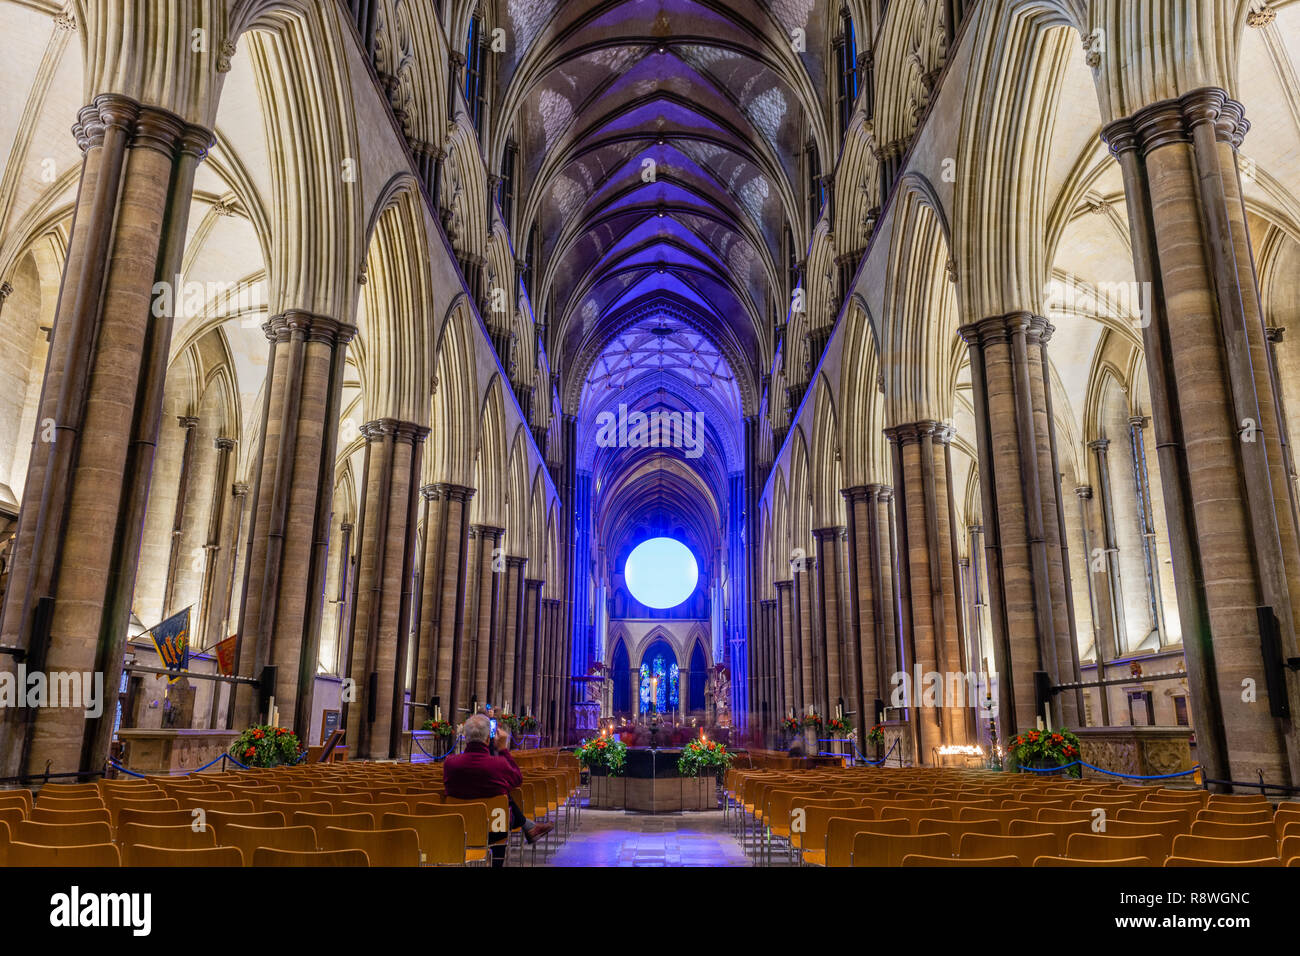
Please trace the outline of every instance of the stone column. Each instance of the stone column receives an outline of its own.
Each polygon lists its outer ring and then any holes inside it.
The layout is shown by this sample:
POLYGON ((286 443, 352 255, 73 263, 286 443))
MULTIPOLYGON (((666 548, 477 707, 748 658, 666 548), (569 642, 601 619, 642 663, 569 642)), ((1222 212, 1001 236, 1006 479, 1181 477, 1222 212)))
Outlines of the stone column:
POLYGON ((478 569, 476 632, 474 647, 473 665, 468 673, 466 699, 475 699, 480 707, 488 703, 499 706, 505 702, 499 697, 502 686, 498 669, 500 618, 505 598, 502 589, 507 570, 506 557, 495 554, 505 532, 502 528, 476 524, 473 529, 478 543, 476 558, 478 569))
MULTIPOLYGON (((1034 725, 1039 712, 1034 691, 1034 671, 1045 671, 1054 685, 1078 680, 1077 649, 1071 591, 1069 587, 1050 394, 1050 368, 1045 349, 1053 329, 1045 319, 1025 312, 989 318, 962 328, 960 334, 969 347, 989 573, 989 594, 998 682, 1001 739, 1034 725)), ((1082 695, 1071 692, 1055 695, 1051 701, 1053 723, 1069 727, 1078 726, 1082 695)))
MULTIPOLYGON (((214 136, 208 130, 186 124, 175 115, 115 94, 104 94, 80 112, 74 133, 84 155, 73 226, 41 395, 0 632, 0 643, 25 649, 27 671, 99 672, 108 690, 119 682, 154 453, 159 429, 175 299, 174 277, 181 269, 195 172, 214 136), (52 420, 55 440, 43 437, 52 420)), ((0 715, 0 777, 32 770, 62 772, 101 768, 111 740, 115 710, 107 706, 101 719, 88 720, 75 708, 6 708, 0 715)), ((12 673, 16 661, 5 655, 0 667, 12 673)))
POLYGON ((198 623, 199 647, 210 647, 224 638, 219 629, 225 610, 224 596, 218 588, 218 577, 223 548, 226 503, 231 494, 229 479, 231 456, 236 444, 234 439, 219 436, 214 442, 217 452, 216 473, 211 497, 204 549, 204 564, 200 595, 200 619, 198 623))
POLYGON ((847 504, 850 581, 850 616, 854 663, 858 676, 859 713, 858 728, 868 728, 876 722, 875 701, 887 703, 893 686, 891 677, 899 669, 896 661, 892 593, 892 571, 888 535, 888 518, 881 510, 891 508, 893 493, 887 486, 875 484, 848 489, 842 492, 847 504))
POLYGON ((858 710, 857 680, 854 666, 857 662, 847 654, 842 608, 844 603, 844 555, 847 527, 837 526, 813 531, 817 552, 817 593, 821 610, 821 626, 818 642, 822 648, 820 677, 824 688, 824 717, 835 716, 837 703, 843 698, 846 714, 858 710))
POLYGON ((524 590, 523 583, 527 559, 519 556, 506 556, 506 574, 503 613, 499 615, 500 630, 495 632, 494 649, 497 655, 497 678, 494 702, 510 703, 512 712, 517 713, 516 702, 518 698, 518 671, 524 590))
POLYGON ((1300 732, 1284 714, 1300 711, 1296 672, 1265 667, 1260 644, 1275 627, 1281 638, 1266 653, 1273 659, 1299 657, 1295 629, 1300 588, 1300 554, 1287 480, 1285 453, 1236 155, 1249 128, 1242 107, 1219 89, 1206 88, 1150 105, 1106 128, 1104 138, 1121 164, 1127 194, 1137 280, 1149 284, 1151 308, 1143 332, 1175 576, 1199 752, 1210 778, 1294 783, 1300 776, 1300 732), (1257 687, 1256 700, 1242 689, 1257 687))
POLYGON ((822 701, 822 682, 818 675, 821 664, 821 649, 818 645, 818 619, 813 577, 818 563, 814 557, 808 557, 793 571, 793 593, 792 612, 794 616, 792 631, 795 638, 794 659, 796 666, 796 691, 799 713, 804 714, 810 706, 824 716, 824 707, 822 701))
POLYGON ((777 617, 777 640, 778 650, 777 659, 779 667, 778 682, 781 698, 781 717, 786 716, 791 708, 799 712, 799 701, 796 690, 796 663, 792 646, 793 600, 793 580, 775 582, 774 587, 777 593, 778 610, 777 617))
POLYGON ((424 487, 423 492, 430 504, 426 529, 419 640, 421 651, 416 688, 422 688, 420 699, 427 704, 436 695, 444 721, 458 722, 459 681, 465 649, 465 614, 469 564, 470 503, 475 491, 463 486, 441 483, 424 487))
MULTIPOLYGON (((337 445, 338 421, 347 345, 357 330, 328 317, 294 311, 272 318, 265 326, 270 346, 260 454, 252 487, 249 547, 245 564, 236 656, 238 674, 257 679, 268 665, 276 667, 274 687, 262 691, 274 695, 279 713, 293 716, 293 728, 302 740, 310 735, 310 695, 316 672, 337 445)), ((236 686, 228 719, 235 727, 245 727, 262 715, 258 692, 236 686)))
POLYGON ((544 581, 530 578, 525 580, 525 596, 522 635, 522 648, 521 686, 518 692, 519 699, 526 703, 528 709, 536 716, 539 703, 541 622, 540 596, 544 581))
POLYGON ((361 534, 356 587, 355 624, 350 641, 347 672, 353 679, 357 697, 345 714, 351 753, 359 759, 395 758, 404 714, 405 667, 409 625, 409 584, 416 540, 414 513, 421 447, 428 430, 412 423, 386 419, 368 423, 360 429, 367 442, 367 477, 363 501, 363 530, 361 534))
POLYGON ((911 685, 909 707, 918 764, 933 761, 933 749, 944 744, 968 744, 969 699, 955 700, 954 677, 964 673, 958 624, 959 602, 954 574, 953 547, 950 520, 947 458, 952 432, 947 426, 929 420, 887 429, 894 456, 899 561, 907 590, 905 600, 910 612, 903 633, 904 660, 911 685), (941 687, 925 675, 941 674, 941 687))
POLYGON ((195 440, 198 432, 199 418, 191 416, 179 416, 177 420, 180 428, 184 430, 181 464, 171 532, 171 537, 163 600, 163 618, 172 615, 177 569, 184 532, 184 521, 195 448, 195 440))

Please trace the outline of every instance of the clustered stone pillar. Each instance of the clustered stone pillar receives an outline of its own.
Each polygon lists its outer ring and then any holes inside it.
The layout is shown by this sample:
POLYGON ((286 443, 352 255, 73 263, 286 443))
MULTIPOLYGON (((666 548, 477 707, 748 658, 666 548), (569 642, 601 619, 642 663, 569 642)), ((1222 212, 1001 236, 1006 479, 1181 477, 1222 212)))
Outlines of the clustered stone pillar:
POLYGON ((397 757, 405 716, 405 683, 411 598, 410 587, 417 534, 415 511, 422 445, 429 429, 407 422, 385 419, 368 423, 360 429, 367 442, 362 493, 356 594, 345 671, 352 679, 356 698, 345 705, 344 717, 351 753, 361 758, 380 759, 397 757))
POLYGON ((887 703, 893 683, 893 675, 899 672, 892 583, 893 577, 889 532, 893 493, 888 486, 874 484, 847 489, 842 492, 847 504, 851 607, 850 618, 855 668, 859 678, 859 729, 873 727, 878 718, 876 702, 887 703))
POLYGON ((521 672, 521 686, 516 696, 523 702, 520 711, 539 716, 539 709, 541 673, 540 669, 542 629, 540 595, 545 582, 539 579, 525 579, 525 614, 522 632, 523 650, 521 672))
POLYGON ((491 702, 500 706, 509 704, 512 711, 518 711, 518 702, 516 678, 519 659, 519 641, 524 593, 523 583, 527 559, 519 556, 507 556, 505 560, 506 567, 504 601, 504 613, 500 615, 500 629, 493 643, 497 666, 493 687, 489 695, 491 702))
MULTIPOLYGON (((195 173, 213 139, 212 132, 123 96, 108 93, 81 111, 73 133, 84 154, 73 227, 37 416, 0 635, 1 643, 26 650, 26 669, 102 674, 106 690, 118 687, 162 405, 174 305, 154 298, 158 282, 169 290, 181 268, 195 173)), ((97 720, 86 720, 80 708, 6 708, 0 716, 0 776, 32 770, 66 772, 102 767, 113 731, 114 707, 97 720)), ((16 662, 6 655, 0 666, 11 672, 16 662)))
POLYGON ((262 427, 263 443, 252 486, 250 545, 246 561, 236 655, 238 675, 260 679, 266 666, 276 667, 274 685, 257 693, 235 686, 227 723, 242 728, 265 716, 261 699, 274 695, 278 712, 292 716, 294 731, 304 740, 310 733, 311 694, 316 672, 337 444, 338 421, 347 345, 357 330, 332 318, 292 310, 271 319, 264 328, 271 343, 262 427))
POLYGON ((1295 626, 1300 589, 1300 562, 1278 406, 1247 225, 1237 152, 1249 128, 1241 106, 1220 89, 1205 88, 1145 107, 1107 127, 1103 134, 1124 173, 1137 280, 1150 286, 1151 312, 1143 318, 1143 336, 1188 675, 1198 738, 1198 756, 1211 779, 1263 780, 1286 784, 1300 780, 1300 729, 1277 715, 1285 698, 1293 715, 1300 711, 1299 676, 1276 659, 1298 656, 1295 626), (1267 648, 1267 635, 1275 626, 1281 647, 1267 648), (1265 667, 1265 653, 1278 665, 1265 667))
MULTIPOLYGON (((999 735, 1002 740, 1036 724, 1036 717, 1042 715, 1035 693, 1035 672, 1046 672, 1052 685, 1079 681, 1078 655, 1065 549, 1064 516, 1059 503, 1059 482, 1050 395, 1050 369, 1045 349, 1053 329, 1043 317, 1021 312, 991 318, 963 327, 960 334, 969 347, 980 473, 995 666, 997 673, 999 735)), ((1049 702, 1054 726, 1077 727, 1082 710, 1081 691, 1056 694, 1049 702)))
POLYGON ((463 675, 464 687, 462 711, 468 706, 504 703, 490 697, 500 686, 496 679, 497 672, 495 655, 500 652, 499 639, 493 640, 499 629, 499 622, 504 597, 502 586, 506 571, 506 556, 497 553, 505 530, 498 527, 477 525, 470 529, 478 547, 475 555, 477 583, 474 593, 476 602, 475 635, 471 648, 471 659, 463 675))
POLYGON ((950 471, 948 457, 953 430, 937 422, 927 421, 886 429, 893 450, 898 539, 897 548, 901 570, 902 640, 904 663, 910 681, 909 717, 918 763, 930 763, 937 746, 966 744, 974 714, 967 699, 956 699, 957 676, 967 673, 960 632, 950 501, 950 471), (940 686, 936 687, 932 675, 939 674, 940 686))
POLYGON ((758 665, 759 682, 753 691, 762 720, 761 731, 765 735, 773 732, 785 710, 779 655, 778 601, 774 598, 761 601, 761 612, 758 619, 760 642, 759 650, 761 658, 758 665))
POLYGON ((822 682, 818 678, 821 656, 814 590, 814 578, 817 562, 813 556, 797 559, 792 566, 793 593, 792 598, 792 634, 795 640, 792 653, 800 714, 806 713, 809 707, 824 715, 825 711, 821 703, 822 682))
POLYGON ((458 694, 460 669, 465 647, 465 611, 467 598, 470 521, 470 503, 475 490, 460 485, 441 483, 424 487, 421 491, 427 502, 420 622, 417 640, 421 649, 417 665, 416 688, 421 691, 420 702, 429 703, 436 696, 442 719, 456 723, 460 699, 458 694))
POLYGON ((793 580, 775 581, 777 608, 776 616, 778 653, 777 658, 780 670, 780 686, 782 702, 782 716, 786 716, 791 709, 802 714, 801 682, 796 679, 797 663, 793 651, 792 628, 793 580))
POLYGON ((823 713, 826 717, 836 716, 838 704, 843 701, 846 714, 859 711, 856 670, 856 656, 847 653, 843 608, 845 588, 844 584, 846 528, 841 526, 814 530, 817 552, 817 595, 822 625, 818 639, 822 664, 818 675, 824 688, 823 713))

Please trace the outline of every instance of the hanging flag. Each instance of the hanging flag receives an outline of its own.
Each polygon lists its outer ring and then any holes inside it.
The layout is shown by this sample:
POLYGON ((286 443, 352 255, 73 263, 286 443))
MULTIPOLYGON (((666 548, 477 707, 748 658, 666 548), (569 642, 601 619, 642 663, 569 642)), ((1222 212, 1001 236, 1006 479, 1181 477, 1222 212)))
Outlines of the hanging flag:
POLYGON ((234 676, 235 668, 235 656, 237 636, 233 635, 215 645, 214 649, 219 673, 224 676, 234 676))
POLYGON ((152 629, 150 633, 159 655, 167 669, 177 673, 167 679, 169 684, 175 683, 188 668, 190 617, 191 607, 174 615, 152 629))

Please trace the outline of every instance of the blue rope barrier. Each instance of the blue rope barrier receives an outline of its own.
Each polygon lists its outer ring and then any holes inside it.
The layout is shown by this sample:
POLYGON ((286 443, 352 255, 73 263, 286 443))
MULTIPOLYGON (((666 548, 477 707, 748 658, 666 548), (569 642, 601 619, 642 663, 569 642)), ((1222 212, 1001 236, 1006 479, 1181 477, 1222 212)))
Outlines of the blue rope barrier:
MULTIPOLYGON (((182 771, 152 774, 152 776, 186 776, 191 774, 203 772, 224 759, 231 759, 228 754, 221 754, 204 766, 191 771, 182 771)), ((110 758, 106 762, 115 769, 134 777, 145 778, 149 775, 130 770, 110 758)))
POLYGON ((422 752, 434 762, 440 762, 446 759, 454 750, 455 746, 454 742, 442 756, 436 756, 425 749, 419 739, 413 736, 412 739, 422 752))
POLYGON ((875 767, 883 767, 900 743, 897 737, 886 754, 878 761, 873 760, 866 758, 864 753, 854 745, 857 751, 857 755, 864 764, 875 767))
POLYGON ((1106 775, 1120 778, 1138 780, 1158 780, 1178 778, 1196 774, 1203 769, 1199 764, 1190 770, 1176 773, 1146 776, 1120 773, 1100 768, 1080 760, 1052 768, 1035 768, 1020 766, 1019 772, 1044 773, 1055 773, 1066 770, 1076 766, 1081 766, 1106 775))

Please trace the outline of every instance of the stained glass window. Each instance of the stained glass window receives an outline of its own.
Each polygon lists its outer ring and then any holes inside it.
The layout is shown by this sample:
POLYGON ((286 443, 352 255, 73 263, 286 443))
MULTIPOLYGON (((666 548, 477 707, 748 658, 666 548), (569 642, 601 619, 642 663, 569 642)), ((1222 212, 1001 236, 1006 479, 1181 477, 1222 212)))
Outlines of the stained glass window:
POLYGON ((663 653, 658 653, 649 664, 643 663, 640 669, 640 713, 649 713, 651 679, 652 675, 658 679, 655 700, 655 708, 658 713, 672 712, 678 708, 680 679, 679 668, 676 662, 668 663, 663 653))

